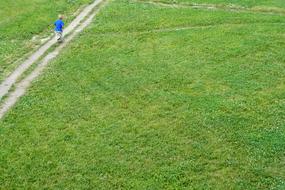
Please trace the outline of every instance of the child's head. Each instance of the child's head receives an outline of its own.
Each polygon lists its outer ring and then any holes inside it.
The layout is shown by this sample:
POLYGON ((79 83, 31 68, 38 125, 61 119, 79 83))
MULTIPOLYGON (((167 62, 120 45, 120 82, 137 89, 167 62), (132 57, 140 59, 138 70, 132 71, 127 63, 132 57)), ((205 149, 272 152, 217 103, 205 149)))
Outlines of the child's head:
POLYGON ((58 17, 60 20, 63 20, 64 16, 60 14, 58 17))

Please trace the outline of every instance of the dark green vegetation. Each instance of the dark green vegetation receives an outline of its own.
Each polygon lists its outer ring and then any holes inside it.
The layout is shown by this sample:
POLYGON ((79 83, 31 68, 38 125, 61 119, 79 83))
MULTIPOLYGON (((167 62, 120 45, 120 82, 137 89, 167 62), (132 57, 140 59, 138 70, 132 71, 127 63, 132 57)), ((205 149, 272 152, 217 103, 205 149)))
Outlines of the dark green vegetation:
POLYGON ((285 53, 284 26, 285 16, 278 15, 184 8, 170 8, 130 1, 112 1, 98 16, 96 22, 73 43, 49 68, 0 124, 0 184, 3 189, 23 188, 78 189, 247 189, 285 189, 285 83, 285 53))
POLYGON ((25 54, 36 48, 41 38, 45 38, 51 34, 53 27, 53 23, 59 13, 66 15, 68 23, 74 16, 74 14, 81 4, 82 5, 92 1, 90 0, 1 0, 0 5, 0 81, 13 69, 18 65, 15 62, 25 54), (37 36, 38 41, 31 39, 37 36))

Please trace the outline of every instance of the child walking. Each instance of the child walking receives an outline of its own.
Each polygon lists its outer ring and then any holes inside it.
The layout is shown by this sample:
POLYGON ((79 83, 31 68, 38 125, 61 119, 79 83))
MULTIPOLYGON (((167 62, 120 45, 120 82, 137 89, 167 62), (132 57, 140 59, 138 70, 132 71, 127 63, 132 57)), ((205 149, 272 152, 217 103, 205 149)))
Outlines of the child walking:
POLYGON ((54 31, 55 30, 56 37, 58 42, 62 42, 63 38, 63 26, 64 28, 63 16, 61 15, 60 14, 58 20, 54 23, 55 27, 54 31))

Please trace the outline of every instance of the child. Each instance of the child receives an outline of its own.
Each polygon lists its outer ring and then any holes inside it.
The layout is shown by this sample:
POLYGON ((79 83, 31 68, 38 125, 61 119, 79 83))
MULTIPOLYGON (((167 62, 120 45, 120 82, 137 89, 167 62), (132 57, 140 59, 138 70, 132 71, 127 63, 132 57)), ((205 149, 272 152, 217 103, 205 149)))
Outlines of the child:
POLYGON ((63 32, 64 22, 61 20, 63 20, 63 16, 61 15, 59 15, 59 19, 54 23, 55 27, 54 31, 55 30, 56 37, 58 42, 62 42, 63 32))

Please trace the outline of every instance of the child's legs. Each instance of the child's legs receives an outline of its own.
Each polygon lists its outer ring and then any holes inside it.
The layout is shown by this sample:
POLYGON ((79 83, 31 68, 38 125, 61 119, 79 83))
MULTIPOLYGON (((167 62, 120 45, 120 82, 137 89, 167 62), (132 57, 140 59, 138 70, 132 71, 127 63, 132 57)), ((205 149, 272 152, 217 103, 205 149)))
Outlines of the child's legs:
POLYGON ((58 41, 62 40, 62 32, 58 31, 54 32, 56 33, 56 37, 58 41))

